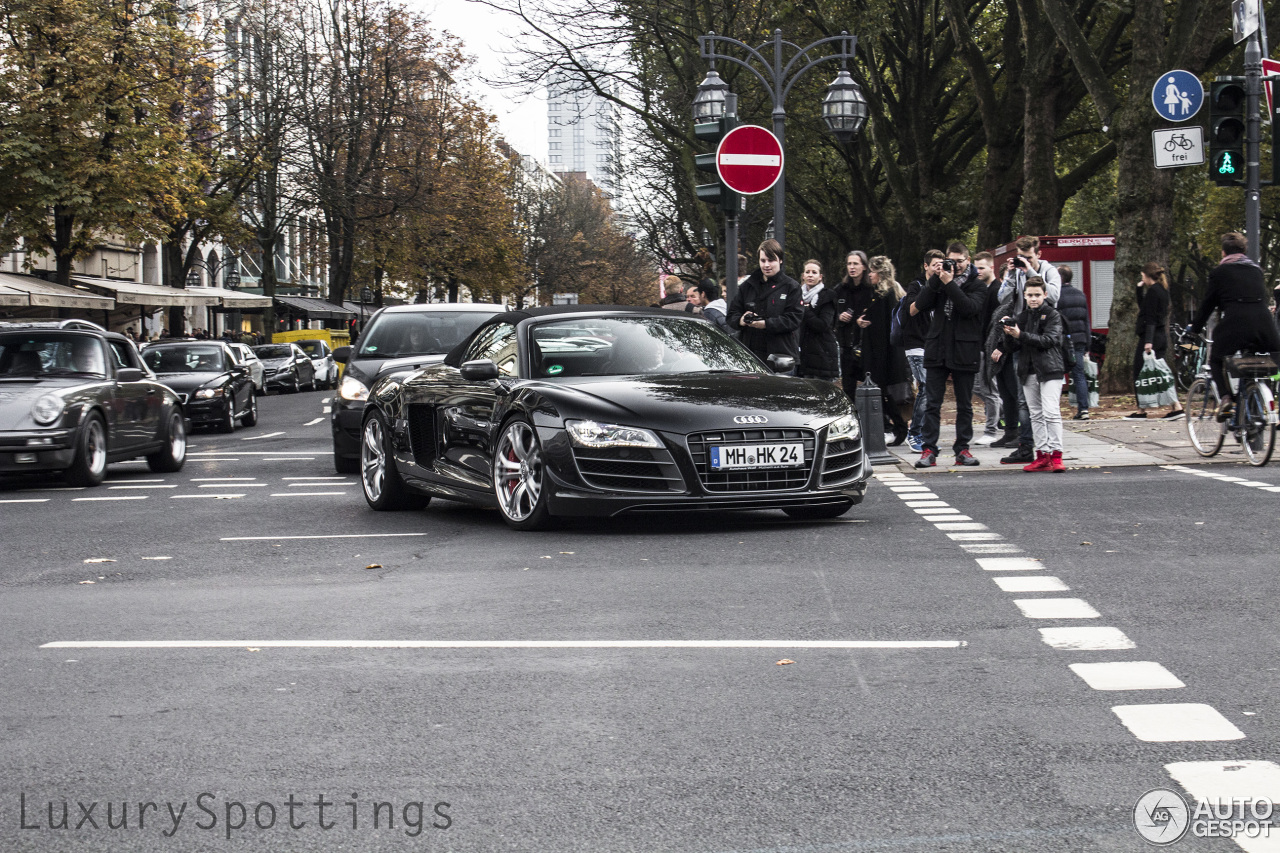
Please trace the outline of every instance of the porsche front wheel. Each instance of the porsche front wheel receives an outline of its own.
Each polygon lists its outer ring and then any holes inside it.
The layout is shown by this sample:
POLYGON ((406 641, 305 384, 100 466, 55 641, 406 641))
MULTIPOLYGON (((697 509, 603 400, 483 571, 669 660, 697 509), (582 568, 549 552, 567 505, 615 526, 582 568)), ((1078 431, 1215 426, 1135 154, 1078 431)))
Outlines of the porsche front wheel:
POLYGON ((541 446, 533 426, 524 418, 515 418, 506 424, 495 449, 493 461, 493 483, 498 504, 504 520, 511 527, 518 530, 536 530, 547 526, 551 516, 547 507, 547 479, 541 446))

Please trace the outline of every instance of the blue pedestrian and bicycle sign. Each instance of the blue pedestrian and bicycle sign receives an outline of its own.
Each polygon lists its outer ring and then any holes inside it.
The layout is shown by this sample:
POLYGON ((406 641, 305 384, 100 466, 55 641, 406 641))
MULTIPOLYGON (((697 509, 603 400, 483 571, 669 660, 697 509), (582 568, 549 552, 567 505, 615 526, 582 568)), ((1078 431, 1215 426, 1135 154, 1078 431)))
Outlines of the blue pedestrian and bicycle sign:
POLYGON ((1156 111, 1164 119, 1176 122, 1187 121, 1197 114, 1204 101, 1204 89, 1198 77, 1186 71, 1174 70, 1162 74, 1153 86, 1152 101, 1156 111))

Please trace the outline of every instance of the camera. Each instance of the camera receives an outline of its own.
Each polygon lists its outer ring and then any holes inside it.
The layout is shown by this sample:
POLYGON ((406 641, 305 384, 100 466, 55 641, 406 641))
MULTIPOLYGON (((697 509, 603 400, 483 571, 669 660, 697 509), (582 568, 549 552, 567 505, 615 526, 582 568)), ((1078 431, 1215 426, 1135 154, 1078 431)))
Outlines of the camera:
POLYGON ((943 259, 941 262, 941 269, 947 272, 954 274, 956 267, 956 261, 953 259, 943 259))
POLYGON ((1011 327, 1016 325, 1016 320, 1010 317, 1006 317, 1001 319, 1001 324, 1006 327, 1011 327))
POLYGON ((1012 263, 1015 268, 1027 269, 1027 264, 1025 260, 1019 255, 1015 255, 1012 259, 1012 263))
POLYGON ((743 316, 744 321, 749 324, 765 319, 753 312, 746 312, 743 316))

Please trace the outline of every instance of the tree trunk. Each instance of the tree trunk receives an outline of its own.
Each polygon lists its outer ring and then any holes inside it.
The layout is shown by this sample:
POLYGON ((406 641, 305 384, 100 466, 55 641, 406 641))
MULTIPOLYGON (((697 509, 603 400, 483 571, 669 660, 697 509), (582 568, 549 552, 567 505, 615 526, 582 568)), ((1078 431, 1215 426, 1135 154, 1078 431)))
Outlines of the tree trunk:
POLYGON ((1057 96, 1061 80, 1050 74, 1050 61, 1029 63, 1024 122, 1025 133, 1023 170, 1024 182, 1022 201, 1022 230, 1029 235, 1053 235, 1058 233, 1062 206, 1059 202, 1055 155, 1057 96))
POLYGON ((55 206, 54 211, 54 240, 53 251, 55 259, 55 275, 56 283, 65 286, 70 286, 70 278, 72 271, 74 256, 72 244, 74 231, 74 216, 64 212, 62 208, 55 206))
MULTIPOLYGON (((180 237, 176 240, 171 233, 162 242, 161 253, 164 285, 181 290, 185 288, 184 256, 180 237)), ((181 306, 170 306, 168 310, 168 326, 171 336, 182 336, 185 332, 185 308, 181 306)))
POLYGON ((326 229, 329 238, 330 274, 328 301, 336 305, 341 305, 350 286, 352 274, 356 224, 354 216, 346 214, 326 215, 326 229))
POLYGON ((274 300, 278 285, 274 260, 278 236, 273 222, 271 227, 262 229, 257 236, 257 240, 263 261, 261 271, 261 283, 264 296, 272 298, 272 304, 264 308, 263 320, 264 332, 267 342, 271 342, 276 326, 274 300))
POLYGON ((447 282, 447 302, 454 303, 458 302, 459 292, 459 281, 455 278, 450 278, 447 282))

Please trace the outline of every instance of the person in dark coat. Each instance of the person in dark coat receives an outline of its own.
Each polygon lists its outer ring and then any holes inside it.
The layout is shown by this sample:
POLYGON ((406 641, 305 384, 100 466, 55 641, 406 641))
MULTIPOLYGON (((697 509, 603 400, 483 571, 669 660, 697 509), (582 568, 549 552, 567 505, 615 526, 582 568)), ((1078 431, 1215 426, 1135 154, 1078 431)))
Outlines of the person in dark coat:
POLYGON ((869 258, 860 250, 852 250, 846 257, 846 276, 835 289, 835 302, 837 311, 836 334, 840 349, 841 384, 846 394, 853 400, 858 383, 866 375, 862 363, 861 343, 862 331, 869 323, 866 314, 870 308, 874 293, 867 271, 869 258))
POLYGON ((973 383, 982 355, 983 310, 987 289, 970 264, 959 278, 944 265, 940 272, 930 278, 914 302, 918 313, 934 312, 926 338, 924 363, 926 370, 927 404, 923 435, 924 442, 921 457, 916 463, 917 468, 933 467, 936 463, 940 430, 940 414, 947 378, 951 377, 957 408, 954 449, 957 465, 971 466, 979 464, 968 448, 973 437, 972 416, 973 383))
POLYGON ((922 432, 927 405, 926 372, 924 365, 924 354, 925 340, 932 318, 929 313, 920 313, 915 305, 915 300, 927 284, 930 277, 941 270, 941 264, 945 257, 941 251, 935 249, 927 251, 923 260, 921 273, 905 287, 907 307, 902 316, 903 349, 916 390, 908 432, 907 442, 913 452, 921 452, 923 448, 922 432))
POLYGON ((798 361, 798 330, 803 319, 803 301, 800 284, 782 272, 783 250, 779 242, 771 239, 761 243, 758 251, 759 267, 741 283, 730 307, 727 318, 731 329, 741 329, 741 341, 767 364, 769 355, 787 356, 798 361))
POLYGON ((804 314, 800 330, 800 376, 831 381, 839 376, 839 361, 838 346, 834 332, 836 309, 833 292, 824 285, 821 265, 819 261, 811 259, 805 262, 802 275, 802 293, 804 314))
POLYGON ((886 432, 893 432, 892 446, 901 445, 907 438, 908 426, 899 409, 899 404, 906 401, 910 395, 910 376, 903 348, 892 344, 890 337, 893 315, 906 293, 896 280, 895 270, 889 258, 877 255, 869 260, 868 277, 875 293, 866 316, 869 323, 861 332, 862 366, 864 371, 880 389, 886 432))
POLYGON ((1062 317, 1075 357, 1072 376, 1077 403, 1077 412, 1073 419, 1078 420, 1090 419, 1088 382, 1084 370, 1084 357, 1090 341, 1091 327, 1087 299, 1081 290, 1072 284, 1073 272, 1071 267, 1065 265, 1057 267, 1062 283, 1057 308, 1062 317))
POLYGON ((1215 310, 1221 310, 1222 316, 1215 328, 1209 364, 1214 382, 1222 401, 1220 417, 1225 420, 1232 410, 1232 393, 1225 370, 1225 359, 1238 351, 1246 353, 1268 352, 1280 362, 1280 333, 1268 308, 1264 275, 1258 264, 1246 255, 1247 245, 1246 238, 1238 232, 1229 232, 1221 238, 1222 261, 1209 275, 1207 293, 1189 330, 1199 334, 1215 310))
MULTIPOLYGON (((1133 363, 1133 377, 1136 384, 1144 365, 1146 357, 1153 355, 1158 359, 1165 359, 1168 348, 1167 324, 1170 306, 1167 273, 1159 263, 1151 262, 1142 267, 1140 284, 1137 289, 1139 312, 1136 326, 1137 342, 1133 363)), ((1175 401, 1163 418, 1168 419, 1182 418, 1184 414, 1181 404, 1175 401)), ((1125 416, 1125 419, 1146 419, 1148 414, 1145 408, 1140 407, 1137 411, 1125 416)), ((1261 300, 1265 306, 1265 289, 1261 300)))
POLYGON ((1066 470, 1062 459, 1063 439, 1060 403, 1065 367, 1064 353, 1065 333, 1062 316, 1047 301, 1047 287, 1039 275, 1026 278, 1023 294, 1024 310, 1015 317, 1001 317, 1008 351, 1018 352, 1017 371, 1029 409, 1035 444, 1035 459, 1023 469, 1028 472, 1046 471, 1058 473, 1066 470))

